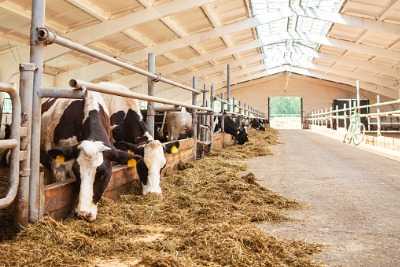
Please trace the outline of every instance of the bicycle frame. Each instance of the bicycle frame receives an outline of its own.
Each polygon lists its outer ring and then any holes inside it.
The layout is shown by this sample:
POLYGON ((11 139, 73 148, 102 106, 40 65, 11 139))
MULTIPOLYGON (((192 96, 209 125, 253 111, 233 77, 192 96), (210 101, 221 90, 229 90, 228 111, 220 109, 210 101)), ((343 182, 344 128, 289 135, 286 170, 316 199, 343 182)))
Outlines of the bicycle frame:
POLYGON ((347 140, 349 144, 352 140, 355 145, 359 145, 362 141, 364 137, 365 133, 365 127, 361 120, 360 114, 355 110, 353 114, 351 115, 350 120, 350 124, 344 137, 343 142, 345 143, 347 140))

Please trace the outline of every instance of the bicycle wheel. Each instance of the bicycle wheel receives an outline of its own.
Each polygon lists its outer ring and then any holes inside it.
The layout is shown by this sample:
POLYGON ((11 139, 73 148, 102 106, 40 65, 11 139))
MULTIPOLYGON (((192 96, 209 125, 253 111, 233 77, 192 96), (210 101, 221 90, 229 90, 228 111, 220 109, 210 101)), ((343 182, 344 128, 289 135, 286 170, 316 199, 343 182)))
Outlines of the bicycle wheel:
POLYGON ((360 123, 359 127, 357 127, 354 131, 353 139, 353 143, 356 145, 359 145, 362 141, 364 137, 365 133, 365 128, 364 124, 360 123))

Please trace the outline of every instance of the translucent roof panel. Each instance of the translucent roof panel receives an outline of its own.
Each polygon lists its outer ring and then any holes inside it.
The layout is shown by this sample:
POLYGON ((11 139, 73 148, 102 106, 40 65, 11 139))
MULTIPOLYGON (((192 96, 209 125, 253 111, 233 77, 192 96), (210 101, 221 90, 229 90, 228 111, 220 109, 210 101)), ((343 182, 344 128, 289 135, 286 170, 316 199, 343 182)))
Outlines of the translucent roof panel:
POLYGON ((313 58, 313 50, 318 50, 319 44, 300 39, 298 33, 305 33, 315 35, 326 36, 332 24, 331 22, 310 17, 305 15, 305 9, 312 8, 324 11, 334 12, 338 12, 342 5, 344 0, 251 0, 253 15, 260 20, 261 24, 256 30, 259 38, 264 42, 263 51, 268 57, 264 60, 267 67, 272 66, 287 66, 295 65, 298 67, 306 68, 313 58), (269 61, 273 58, 274 62, 269 61))

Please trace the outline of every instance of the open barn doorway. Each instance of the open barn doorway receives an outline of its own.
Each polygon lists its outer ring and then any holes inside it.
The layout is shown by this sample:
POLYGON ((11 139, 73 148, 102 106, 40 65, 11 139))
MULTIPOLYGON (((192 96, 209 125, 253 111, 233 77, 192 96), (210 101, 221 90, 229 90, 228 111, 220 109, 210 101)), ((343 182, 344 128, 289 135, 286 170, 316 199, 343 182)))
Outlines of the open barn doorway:
POLYGON ((269 117, 270 127, 277 129, 302 129, 302 97, 269 97, 268 101, 269 103, 268 108, 269 106, 269 117))

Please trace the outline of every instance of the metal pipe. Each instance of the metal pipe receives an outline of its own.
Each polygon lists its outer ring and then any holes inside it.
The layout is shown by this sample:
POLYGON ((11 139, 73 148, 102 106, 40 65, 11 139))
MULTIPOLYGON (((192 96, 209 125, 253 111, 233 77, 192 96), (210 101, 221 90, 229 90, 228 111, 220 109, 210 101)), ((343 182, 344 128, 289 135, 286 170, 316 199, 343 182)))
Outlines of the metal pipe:
POLYGON ((28 225, 29 219, 29 194, 31 170, 30 166, 31 160, 30 156, 31 150, 31 138, 32 120, 31 116, 32 112, 32 100, 33 90, 32 92, 33 85, 35 66, 32 62, 25 64, 21 64, 19 68, 20 70, 20 85, 21 111, 22 117, 21 126, 27 130, 22 134, 21 132, 20 145, 20 150, 26 152, 26 155, 24 159, 20 160, 20 181, 18 193, 18 197, 16 199, 14 209, 14 223, 17 228, 19 227, 28 225))
POLYGON ((160 112, 169 111, 181 111, 182 109, 182 107, 180 106, 154 106, 154 111, 160 112))
POLYGON ((30 43, 30 62, 36 65, 36 67, 33 84, 32 107, 32 125, 36 126, 32 128, 31 135, 31 173, 29 195, 29 222, 36 223, 43 215, 43 210, 41 206, 42 201, 44 189, 40 180, 40 142, 41 120, 41 100, 38 93, 39 89, 42 84, 44 51, 44 43, 39 41, 38 36, 38 29, 44 27, 45 11, 45 0, 33 0, 32 3, 31 26, 30 43))
MULTIPOLYGON (((197 110, 195 107, 192 111, 192 124, 194 143, 193 156, 193 160, 196 160, 197 156, 197 138, 198 140, 197 133, 197 127, 198 123, 197 118, 197 113, 196 115, 197 110)), ((193 93, 192 96, 192 105, 195 106, 196 106, 197 102, 197 97, 198 93, 193 93)), ((197 88, 197 84, 198 82, 197 77, 194 76, 193 79, 193 88, 197 88)))
POLYGON ((199 92, 195 89, 162 77, 161 75, 149 72, 136 67, 122 61, 109 56, 103 54, 87 47, 73 42, 67 39, 60 36, 44 27, 39 27, 38 32, 39 40, 48 44, 56 43, 57 44, 74 50, 112 64, 120 67, 140 74, 148 77, 156 81, 156 82, 160 81, 171 85, 177 87, 199 94, 199 92))
MULTIPOLYGON (((154 137, 154 124, 155 120, 154 115, 155 117, 154 102, 152 101, 148 101, 147 104, 147 116, 146 121, 147 125, 150 135, 154 137)), ((156 72, 155 71, 155 56, 153 53, 149 53, 148 56, 148 71, 152 73, 156 72)), ((155 86, 155 80, 149 77, 148 78, 148 95, 154 97, 155 93, 154 84, 155 86)))
POLYGON ((214 96, 215 94, 214 85, 211 85, 210 96, 210 107, 212 111, 212 115, 210 117, 210 129, 209 134, 210 132, 209 140, 211 143, 210 147, 210 151, 212 151, 214 147, 213 140, 215 124, 214 117, 214 96))
MULTIPOLYGON (((206 84, 204 84, 202 92, 202 106, 205 107, 206 105, 206 94, 208 91, 206 89, 206 84)), ((202 141, 205 141, 207 138, 207 128, 206 130, 202 129, 200 129, 199 139, 202 141)), ((203 115, 203 113, 200 117, 200 125, 204 125, 206 122, 206 115, 203 115)), ((200 115, 198 111, 197 114, 198 115, 200 115)))
POLYGON ((357 103, 357 107, 361 106, 360 105, 360 93, 359 80, 356 80, 356 93, 357 103))
POLYGON ((16 197, 18 192, 19 182, 19 159, 20 141, 21 109, 21 103, 19 95, 17 90, 9 84, 0 82, 0 91, 5 92, 9 94, 12 101, 12 114, 11 135, 9 140, 3 140, 1 141, 3 145, 7 145, 11 150, 10 174, 9 181, 10 186, 7 194, 5 198, 0 199, 0 209, 8 207, 12 203, 16 197))
POLYGON ((63 98, 78 99, 82 99, 84 98, 86 93, 86 89, 82 88, 71 90, 70 88, 66 89, 52 88, 40 88, 38 92, 39 97, 44 98, 63 98))
POLYGON ((172 105, 181 106, 189 108, 203 110, 207 111, 211 111, 211 109, 206 107, 202 107, 188 104, 176 101, 166 99, 157 97, 154 97, 142 94, 132 92, 122 91, 111 87, 104 84, 97 84, 74 79, 69 80, 69 85, 74 88, 85 87, 90 90, 108 94, 112 94, 124 97, 128 97, 143 100, 172 105))
MULTIPOLYGON (((217 97, 214 97, 214 100, 217 101, 221 102, 221 103, 229 105, 230 103, 227 101, 217 97)), ((222 95, 224 95, 223 92, 222 95)), ((222 104, 221 106, 223 106, 222 104)))
MULTIPOLYGON (((379 106, 377 106, 377 112, 378 116, 377 121, 377 135, 378 137, 381 136, 381 125, 380 110, 379 106)), ((379 105, 380 101, 380 95, 377 95, 377 102, 379 105)))
POLYGON ((228 111, 232 111, 232 106, 230 104, 231 93, 230 82, 230 64, 227 64, 227 97, 228 107, 228 111))
POLYGON ((210 115, 213 113, 209 111, 207 112, 196 112, 197 115, 210 115))

